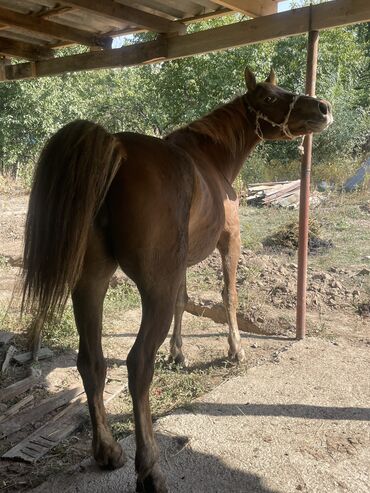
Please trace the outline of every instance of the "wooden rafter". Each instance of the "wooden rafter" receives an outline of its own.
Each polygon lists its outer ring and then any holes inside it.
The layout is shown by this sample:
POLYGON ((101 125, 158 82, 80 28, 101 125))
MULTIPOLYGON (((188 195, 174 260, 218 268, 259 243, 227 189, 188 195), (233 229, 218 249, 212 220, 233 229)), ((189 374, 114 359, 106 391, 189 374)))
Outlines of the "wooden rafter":
POLYGON ((277 2, 273 0, 214 0, 214 2, 229 9, 243 13, 249 16, 254 17, 273 14, 277 12, 277 2))
POLYGON ((130 22, 141 27, 161 33, 174 32, 178 32, 187 29, 179 23, 175 23, 159 16, 155 15, 118 3, 113 0, 62 0, 63 4, 81 9, 101 16, 110 19, 117 21, 118 20, 126 22, 130 22))
POLYGON ((47 47, 41 46, 0 37, 0 54, 15 57, 31 60, 37 60, 41 59, 52 58, 54 54, 53 50, 47 47))
POLYGON ((21 14, 11 10, 5 9, 0 7, 0 22, 4 24, 21 28, 28 31, 45 34, 55 38, 89 46, 98 46, 107 47, 111 44, 111 40, 99 38, 85 31, 56 23, 37 17, 30 15, 21 14))
MULTIPOLYGON (((12 80, 43 76, 53 75, 71 71, 89 70, 97 68, 120 67, 149 63, 159 60, 168 60, 255 43, 305 33, 309 30, 310 10, 309 6, 297 9, 275 14, 182 36, 176 36, 167 38, 163 37, 149 43, 143 43, 122 48, 35 62, 12 65, 8 65, 3 68, 3 80, 12 80)), ((370 2, 366 0, 336 0, 330 2, 314 5, 311 14, 311 29, 319 30, 361 22, 366 22, 370 20, 370 2)))

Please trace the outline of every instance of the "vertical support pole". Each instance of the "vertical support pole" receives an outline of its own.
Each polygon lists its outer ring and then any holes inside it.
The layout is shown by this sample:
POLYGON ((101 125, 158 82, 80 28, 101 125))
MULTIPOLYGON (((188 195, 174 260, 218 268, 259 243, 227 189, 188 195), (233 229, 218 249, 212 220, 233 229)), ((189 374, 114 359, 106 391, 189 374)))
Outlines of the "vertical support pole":
MULTIPOLYGON (((296 324, 296 339, 302 339, 305 337, 306 327, 306 298, 307 276, 308 252, 308 235, 309 213, 310 182, 312 151, 312 133, 305 136, 303 145, 304 151, 301 167, 300 202, 299 217, 299 236, 298 259, 297 307, 296 324)), ((308 37, 306 79, 306 94, 315 97, 318 46, 319 36, 319 32, 310 30, 308 37)))

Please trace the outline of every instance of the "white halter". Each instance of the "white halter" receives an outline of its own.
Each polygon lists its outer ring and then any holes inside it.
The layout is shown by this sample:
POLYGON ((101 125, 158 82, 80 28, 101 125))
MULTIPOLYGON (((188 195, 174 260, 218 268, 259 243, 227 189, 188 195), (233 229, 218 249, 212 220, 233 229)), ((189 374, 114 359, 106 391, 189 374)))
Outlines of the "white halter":
POLYGON ((295 138, 295 137, 290 131, 288 124, 289 119, 292 111, 294 107, 301 95, 297 94, 298 95, 294 95, 289 107, 287 114, 284 119, 283 123, 278 123, 273 121, 267 116, 263 113, 261 111, 257 110, 251 106, 246 96, 245 100, 248 108, 252 112, 256 114, 255 132, 260 139, 264 140, 262 129, 261 129, 259 120, 261 119, 266 121, 272 125, 273 127, 277 127, 281 129, 284 134, 291 140, 295 138))

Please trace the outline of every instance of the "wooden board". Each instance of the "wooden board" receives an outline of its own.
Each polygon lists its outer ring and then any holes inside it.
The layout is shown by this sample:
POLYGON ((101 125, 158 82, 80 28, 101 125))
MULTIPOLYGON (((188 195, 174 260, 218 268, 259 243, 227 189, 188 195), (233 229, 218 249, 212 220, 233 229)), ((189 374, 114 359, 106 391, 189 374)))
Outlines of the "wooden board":
MULTIPOLYGON (((189 300, 184 310, 194 315, 209 318, 217 323, 227 324, 227 318, 224 305, 220 303, 215 303, 210 300, 203 300, 196 302, 192 300, 189 300)), ((259 334, 269 335, 272 333, 265 330, 263 327, 256 324, 250 319, 246 318, 244 314, 237 312, 237 320, 239 329, 244 332, 259 334)))
POLYGON ((2 364, 1 371, 3 373, 5 373, 7 371, 11 361, 15 354, 17 350, 14 346, 11 345, 7 350, 5 356, 5 358, 2 364))
POLYGON ((277 12, 277 2, 273 0, 214 0, 215 3, 236 11, 241 12, 249 16, 254 17, 264 15, 269 15, 277 12))
POLYGON ((2 414, 0 416, 0 423, 8 419, 15 414, 19 412, 18 411, 24 407, 29 405, 34 399, 33 395, 27 395, 22 399, 18 402, 9 408, 2 414))
MULTIPOLYGON (((32 360, 33 358, 33 353, 31 352, 24 352, 26 353, 22 353, 14 355, 13 358, 17 363, 22 364, 32 360)), ((39 350, 38 355, 38 360, 47 359, 53 357, 54 354, 53 351, 46 347, 44 347, 39 350)))
POLYGON ((83 387, 77 387, 73 389, 62 391, 53 396, 43 400, 40 404, 24 411, 0 424, 0 438, 8 436, 20 430, 29 424, 39 421, 47 414, 64 405, 74 398, 83 393, 83 387))
POLYGON ((9 386, 4 389, 0 389, 0 402, 6 402, 11 400, 20 395, 31 388, 35 385, 40 381, 39 377, 34 376, 30 376, 13 384, 9 386))
MULTIPOLYGON (((84 393, 76 400, 61 411, 51 420, 19 443, 3 455, 2 458, 7 459, 19 459, 33 463, 45 455, 50 450, 81 426, 88 416, 86 405, 86 397, 84 393)), ((106 404, 122 392, 127 389, 127 385, 107 384, 104 394, 104 403, 106 404)))

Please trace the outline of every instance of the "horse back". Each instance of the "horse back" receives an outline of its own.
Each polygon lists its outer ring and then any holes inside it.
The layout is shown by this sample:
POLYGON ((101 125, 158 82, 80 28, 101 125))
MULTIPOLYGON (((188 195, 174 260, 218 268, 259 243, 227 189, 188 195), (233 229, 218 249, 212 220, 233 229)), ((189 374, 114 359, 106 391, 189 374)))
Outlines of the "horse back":
POLYGON ((152 265, 162 266, 164 276, 166 270, 176 258, 185 258, 187 253, 189 217, 194 186, 194 166, 184 152, 167 142, 153 137, 132 133, 115 134, 122 142, 127 154, 114 179, 106 198, 109 235, 112 243, 113 253, 126 273, 134 279, 142 272, 148 273, 152 265))

